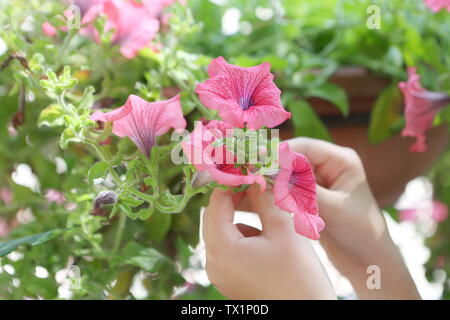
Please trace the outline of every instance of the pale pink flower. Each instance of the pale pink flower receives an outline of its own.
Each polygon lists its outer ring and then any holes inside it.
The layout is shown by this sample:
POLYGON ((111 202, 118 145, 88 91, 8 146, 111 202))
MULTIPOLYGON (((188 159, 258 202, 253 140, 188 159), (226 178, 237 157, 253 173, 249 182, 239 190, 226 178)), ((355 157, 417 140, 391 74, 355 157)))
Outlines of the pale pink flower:
POLYGON ((77 204, 73 202, 70 202, 68 203, 64 206, 66 210, 71 211, 75 210, 77 208, 77 204))
POLYGON ((149 12, 155 17, 160 17, 162 13, 163 9, 174 4, 174 3, 178 2, 183 5, 187 4, 185 0, 142 0, 142 2, 149 12))
POLYGON ((403 93, 405 104, 405 111, 406 125, 402 132, 402 136, 407 137, 415 137, 417 142, 411 147, 411 151, 416 152, 422 152, 426 150, 425 140, 426 140, 425 132, 432 127, 434 118, 441 109, 450 103, 450 98, 446 93, 426 91, 420 84, 420 78, 416 71, 416 67, 410 67, 408 70, 408 81, 399 83, 399 87, 403 93))
POLYGON ((232 128, 232 126, 222 121, 211 121, 204 126, 200 121, 194 130, 191 134, 188 141, 182 141, 182 147, 184 152, 190 161, 198 171, 207 173, 213 181, 217 181, 220 185, 237 186, 248 184, 258 183, 263 190, 267 186, 263 175, 254 174, 251 166, 241 165, 243 166, 235 166, 236 156, 226 149, 226 145, 214 145, 218 140, 227 136, 230 131, 226 131, 232 128), (241 170, 245 167, 247 170, 247 175, 241 170))
POLYGON ((141 48, 149 47, 156 34, 159 29, 159 21, 147 9, 143 4, 132 0, 104 0, 95 3, 87 12, 82 19, 82 24, 88 26, 82 30, 82 34, 93 37, 99 43, 100 37, 93 24, 94 20, 101 14, 106 15, 107 19, 105 26, 105 32, 111 31, 113 32, 111 40, 112 44, 120 46, 120 51, 124 57, 131 59, 135 57, 141 48))
POLYGON ((109 121, 113 122, 113 128, 112 132, 119 137, 128 137, 133 141, 143 154, 149 157, 151 149, 156 143, 156 137, 166 133, 170 128, 177 129, 184 129, 186 126, 186 122, 183 116, 179 95, 167 100, 155 102, 148 102, 141 98, 135 95, 130 95, 124 106, 107 113, 97 111, 91 116, 91 120, 104 122, 109 121))
POLYGON ((80 10, 81 17, 83 17, 89 10, 92 6, 99 2, 103 1, 105 0, 71 0, 70 3, 77 6, 80 10))
POLYGON ((65 198, 63 193, 57 190, 53 189, 48 189, 45 195, 46 200, 50 203, 54 202, 55 203, 59 205, 61 205, 65 202, 65 198))
POLYGON ((7 237, 9 233, 11 228, 9 226, 6 220, 2 218, 0 218, 0 237, 7 237))
POLYGON ((425 0, 425 4, 434 12, 436 13, 443 9, 445 9, 450 12, 450 0, 425 0))
POLYGON ((280 172, 276 175, 273 190, 275 198, 275 204, 285 211, 293 213, 295 229, 297 233, 301 234, 311 239, 316 240, 320 238, 319 232, 325 227, 325 223, 319 216, 316 192, 316 182, 312 168, 308 160, 304 155, 292 151, 287 142, 280 143, 279 154, 280 172))
POLYGON ((44 22, 42 25, 42 30, 44 34, 48 37, 55 37, 57 34, 57 29, 49 22, 44 22))
POLYGON ((415 209, 401 209, 403 210, 399 210, 399 220, 403 222, 404 221, 409 221, 413 222, 417 220, 417 210, 415 209))
POLYGON ((433 207, 431 217, 435 222, 441 222, 447 219, 448 215, 448 207, 444 204, 443 203, 438 201, 434 201, 433 203, 433 207))
POLYGON ((218 110, 220 117, 225 121, 236 127, 242 128, 246 126, 251 129, 258 129, 264 126, 272 128, 282 123, 291 117, 291 113, 286 111, 281 104, 280 96, 281 92, 273 82, 273 76, 270 72, 270 63, 264 63, 255 67, 245 68, 234 65, 228 64, 223 57, 218 57, 211 62, 208 68, 209 79, 204 82, 197 85, 196 91, 202 103, 208 108, 218 110))
POLYGON ((424 206, 420 206, 417 208, 410 208, 399 210, 399 220, 403 222, 404 221, 408 221, 415 222, 419 217, 423 217, 430 218, 436 222, 441 222, 447 219, 448 215, 448 207, 440 201, 435 200, 429 204, 424 206))
POLYGON ((0 188, 0 198, 3 202, 5 205, 9 205, 12 202, 13 198, 13 193, 7 188, 0 188))

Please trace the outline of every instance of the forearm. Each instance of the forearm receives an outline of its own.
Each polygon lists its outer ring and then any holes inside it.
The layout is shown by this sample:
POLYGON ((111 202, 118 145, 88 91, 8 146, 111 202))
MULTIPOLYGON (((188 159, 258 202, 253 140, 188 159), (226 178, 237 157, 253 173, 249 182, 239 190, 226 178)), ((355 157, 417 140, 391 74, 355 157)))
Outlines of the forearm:
MULTIPOLYGON (((290 292, 296 292, 292 299, 324 300, 333 300, 338 299, 328 276, 314 249, 313 249, 309 243, 306 245, 299 245, 297 250, 301 252, 296 260, 300 262, 298 266, 292 264, 293 259, 288 259, 280 263, 290 264, 286 268, 287 274, 291 273, 298 278, 292 282, 293 278, 287 279, 289 287, 295 284, 295 288, 290 292)), ((306 238, 301 240, 306 242, 306 238)))
POLYGON ((421 299, 421 298, 398 249, 390 238, 384 241, 381 246, 373 248, 371 254, 371 259, 365 263, 355 267, 347 276, 349 280, 354 288, 358 298, 363 300, 370 299, 398 299, 402 300, 421 299))

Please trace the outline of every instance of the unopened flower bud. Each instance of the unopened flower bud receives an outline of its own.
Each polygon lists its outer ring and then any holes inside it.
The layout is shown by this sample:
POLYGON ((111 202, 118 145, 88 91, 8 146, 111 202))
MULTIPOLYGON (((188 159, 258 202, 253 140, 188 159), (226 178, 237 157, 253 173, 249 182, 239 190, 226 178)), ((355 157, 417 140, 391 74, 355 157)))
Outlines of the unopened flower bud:
POLYGON ((98 194, 94 201, 94 206, 97 208, 101 207, 106 206, 112 205, 116 203, 118 199, 118 197, 116 193, 108 190, 109 191, 103 191, 98 194))
POLYGON ((118 197, 117 194, 112 191, 101 191, 97 196, 94 201, 94 206, 92 214, 96 216, 104 216, 108 213, 107 212, 103 207, 105 206, 109 206, 114 204, 118 201, 118 197))

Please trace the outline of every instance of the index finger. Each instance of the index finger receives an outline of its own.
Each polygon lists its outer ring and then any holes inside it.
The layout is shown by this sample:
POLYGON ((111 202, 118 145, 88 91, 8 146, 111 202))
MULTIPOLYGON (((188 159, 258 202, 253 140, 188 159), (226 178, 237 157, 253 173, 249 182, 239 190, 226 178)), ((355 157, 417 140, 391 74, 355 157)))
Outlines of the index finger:
POLYGON ((324 187, 334 189, 339 189, 341 182, 343 176, 350 174, 357 174, 361 176, 361 178, 365 176, 363 165, 358 155, 353 149, 336 145, 332 143, 316 139, 301 137, 288 140, 288 142, 292 149, 292 150, 303 154, 307 157, 318 176, 318 180, 324 187))

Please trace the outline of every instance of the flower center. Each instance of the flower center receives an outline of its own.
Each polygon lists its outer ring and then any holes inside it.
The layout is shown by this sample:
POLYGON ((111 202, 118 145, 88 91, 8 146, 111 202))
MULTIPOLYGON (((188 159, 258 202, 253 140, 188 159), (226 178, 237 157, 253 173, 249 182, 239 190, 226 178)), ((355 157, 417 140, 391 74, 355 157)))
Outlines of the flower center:
POLYGON ((289 183, 290 187, 302 187, 301 180, 301 174, 297 173, 292 173, 291 177, 290 178, 289 183))
POLYGON ((247 110, 252 106, 254 105, 254 102, 251 96, 247 97, 241 97, 239 100, 239 104, 242 110, 247 110))

